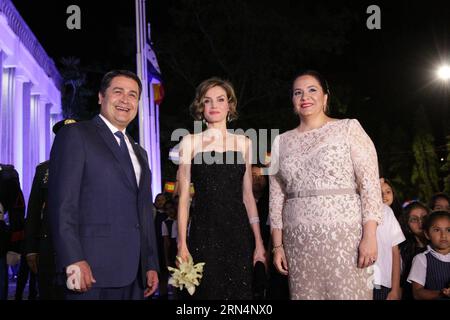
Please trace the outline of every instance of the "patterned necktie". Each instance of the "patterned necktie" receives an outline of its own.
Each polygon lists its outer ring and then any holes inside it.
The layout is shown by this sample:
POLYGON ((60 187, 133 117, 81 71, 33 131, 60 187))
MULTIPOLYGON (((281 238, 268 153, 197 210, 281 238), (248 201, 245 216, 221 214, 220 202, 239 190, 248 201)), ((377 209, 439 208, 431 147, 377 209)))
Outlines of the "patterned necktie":
POLYGON ((134 169, 130 155, 126 144, 124 134, 120 131, 118 131, 113 134, 116 136, 120 139, 120 148, 123 159, 127 167, 127 173, 132 180, 136 183, 137 183, 134 169))

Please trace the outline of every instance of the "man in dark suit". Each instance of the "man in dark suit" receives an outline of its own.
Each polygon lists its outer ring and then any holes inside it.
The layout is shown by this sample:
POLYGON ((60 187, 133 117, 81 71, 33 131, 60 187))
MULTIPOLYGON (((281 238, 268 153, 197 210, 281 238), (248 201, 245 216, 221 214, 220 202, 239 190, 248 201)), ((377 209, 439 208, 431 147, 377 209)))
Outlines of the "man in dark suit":
POLYGON ((67 299, 142 299, 154 293, 158 285, 158 256, 154 231, 151 189, 151 176, 146 152, 126 134, 126 127, 136 116, 138 109, 138 103, 142 87, 139 78, 131 71, 115 70, 106 74, 102 80, 99 94, 100 114, 89 121, 64 126, 57 135, 51 151, 49 178, 49 215, 58 266, 62 268, 76 269, 80 270, 79 286, 67 291, 67 299))
MULTIPOLYGON (((55 261, 55 252, 53 246, 49 223, 48 222, 48 194, 49 160, 41 163, 37 166, 29 199, 25 227, 25 243, 24 252, 30 270, 38 276, 39 300, 60 300, 64 298, 64 287, 58 282, 55 261)), ((65 119, 60 121, 53 126, 53 132, 56 134, 63 125, 77 122, 73 119, 65 119)))

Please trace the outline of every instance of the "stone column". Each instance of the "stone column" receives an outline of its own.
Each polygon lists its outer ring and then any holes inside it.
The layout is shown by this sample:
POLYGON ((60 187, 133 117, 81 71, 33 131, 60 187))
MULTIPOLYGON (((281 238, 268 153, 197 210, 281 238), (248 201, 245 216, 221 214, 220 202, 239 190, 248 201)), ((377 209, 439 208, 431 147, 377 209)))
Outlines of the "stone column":
POLYGON ((21 182, 23 185, 23 167, 24 163, 23 156, 23 122, 24 94, 23 87, 25 82, 27 81, 27 78, 17 72, 17 73, 14 79, 15 83, 14 83, 13 106, 12 112, 13 130, 13 141, 12 145, 13 153, 12 155, 13 159, 13 163, 20 176, 21 182))
POLYGON ((14 80, 15 68, 4 68, 2 74, 2 98, 0 114, 0 126, 1 130, 0 147, 0 162, 6 164, 13 164, 13 116, 14 94, 14 88, 15 82, 14 80))
POLYGON ((39 95, 38 97, 37 120, 37 124, 36 128, 37 130, 36 135, 37 133, 37 139, 36 144, 37 142, 38 157, 38 161, 36 165, 46 160, 47 160, 46 155, 46 138, 47 134, 46 113, 48 101, 44 95, 39 95))
POLYGON ((27 109, 24 108, 24 166, 23 189, 25 199, 28 199, 36 167, 39 162, 39 126, 38 128, 39 95, 31 94, 31 84, 24 87, 24 93, 29 96, 29 105, 27 109))
POLYGON ((53 127, 52 122, 51 115, 50 113, 53 105, 51 103, 47 103, 45 106, 45 155, 45 159, 49 159, 51 147, 52 145, 52 134, 53 136, 52 127, 53 127))

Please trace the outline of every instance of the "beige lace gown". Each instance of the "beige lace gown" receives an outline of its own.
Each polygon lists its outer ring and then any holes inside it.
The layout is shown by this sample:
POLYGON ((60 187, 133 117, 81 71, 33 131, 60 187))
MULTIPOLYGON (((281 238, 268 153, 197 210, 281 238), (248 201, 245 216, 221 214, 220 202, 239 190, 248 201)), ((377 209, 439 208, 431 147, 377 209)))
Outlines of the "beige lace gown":
POLYGON ((383 212, 376 151, 372 142, 357 120, 349 119, 329 122, 320 128, 302 133, 295 129, 282 134, 275 139, 272 149, 272 169, 276 169, 270 177, 270 218, 271 228, 282 229, 284 247, 288 264, 290 293, 292 299, 372 299, 373 268, 357 269, 358 246, 361 239, 363 224, 369 220, 381 221, 383 212))

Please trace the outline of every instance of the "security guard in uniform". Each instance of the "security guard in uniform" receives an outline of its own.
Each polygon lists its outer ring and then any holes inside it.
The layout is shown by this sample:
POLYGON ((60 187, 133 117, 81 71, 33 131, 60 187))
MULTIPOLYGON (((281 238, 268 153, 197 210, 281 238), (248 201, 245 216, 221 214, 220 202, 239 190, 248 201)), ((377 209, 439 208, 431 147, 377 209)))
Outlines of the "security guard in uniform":
MULTIPOLYGON (((27 217, 25 228, 25 251, 27 262, 31 270, 38 275, 39 297, 42 300, 60 300, 64 299, 64 286, 58 278, 55 261, 55 252, 53 247, 48 219, 47 206, 48 192, 49 160, 41 163, 37 166, 29 199, 27 217)), ((66 119, 56 123, 53 127, 53 132, 56 134, 61 127, 68 124, 77 122, 72 119, 66 119)))

